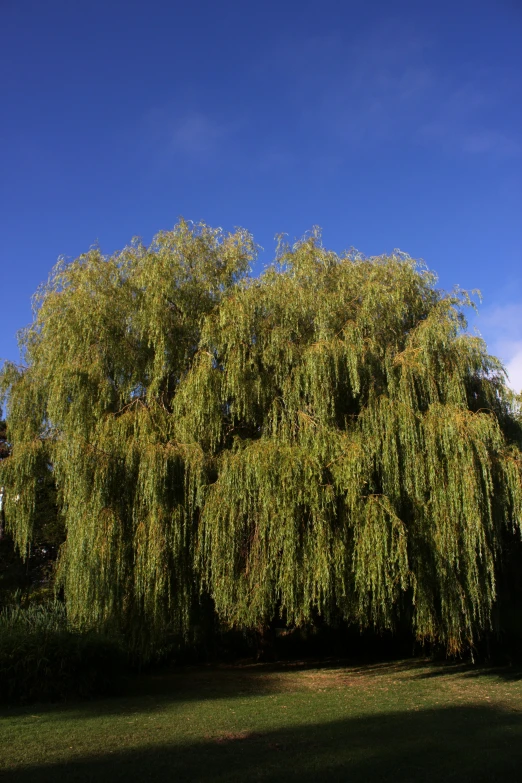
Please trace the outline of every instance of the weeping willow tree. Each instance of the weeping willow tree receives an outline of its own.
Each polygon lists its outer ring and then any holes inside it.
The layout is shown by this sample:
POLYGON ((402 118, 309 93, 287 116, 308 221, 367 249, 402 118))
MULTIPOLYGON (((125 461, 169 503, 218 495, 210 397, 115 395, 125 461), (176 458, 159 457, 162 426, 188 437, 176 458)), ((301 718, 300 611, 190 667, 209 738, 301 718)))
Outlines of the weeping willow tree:
POLYGON ((63 587, 69 617, 83 628, 114 623, 128 632, 159 640, 167 627, 187 631, 200 595, 209 595, 222 624, 259 630, 278 617, 289 626, 301 626, 318 618, 386 629, 406 620, 418 638, 441 641, 452 653, 463 649, 490 627, 504 542, 522 529, 522 438, 515 398, 506 386, 503 368, 478 337, 468 335, 463 310, 472 303, 466 291, 438 291, 434 275, 402 253, 368 259, 352 252, 340 256, 323 248, 316 230, 291 248, 280 241, 275 263, 256 279, 247 275, 257 247, 242 229, 230 234, 181 221, 173 231, 159 234, 148 248, 138 241, 108 259, 95 249, 70 263, 60 262, 36 296, 34 322, 20 335, 24 366, 5 365, 2 375, 12 455, 1 464, 7 523, 22 553, 29 545, 36 522, 36 497, 42 474, 51 470, 66 533, 57 568, 57 585, 63 587))

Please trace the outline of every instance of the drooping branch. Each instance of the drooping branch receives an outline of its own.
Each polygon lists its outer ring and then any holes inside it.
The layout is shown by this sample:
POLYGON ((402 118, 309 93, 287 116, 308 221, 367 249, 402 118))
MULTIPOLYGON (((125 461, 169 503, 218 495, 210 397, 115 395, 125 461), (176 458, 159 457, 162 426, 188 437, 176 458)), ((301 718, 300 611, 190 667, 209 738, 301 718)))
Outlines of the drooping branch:
POLYGON ((67 535, 57 571, 72 619, 87 627, 114 622, 143 643, 161 639, 167 630, 187 631, 201 591, 208 591, 223 623, 257 629, 279 613, 290 624, 306 623, 319 614, 329 623, 341 618, 364 627, 393 628, 405 611, 418 638, 442 640, 452 652, 469 645, 490 623, 504 535, 522 528, 522 433, 516 401, 506 387, 502 367, 480 339, 466 334, 463 310, 471 302, 466 292, 439 292, 434 276, 410 258, 397 254, 369 259, 353 252, 341 257, 323 248, 317 230, 292 248, 280 245, 276 264, 255 280, 245 276, 256 246, 244 230, 231 235, 182 221, 173 231, 159 234, 148 249, 138 243, 107 259, 96 249, 69 264, 60 263, 38 296, 34 323, 21 336, 28 367, 5 366, 0 379, 8 405, 10 455, 0 467, 7 523, 23 550, 34 530, 39 471, 50 464, 67 535))

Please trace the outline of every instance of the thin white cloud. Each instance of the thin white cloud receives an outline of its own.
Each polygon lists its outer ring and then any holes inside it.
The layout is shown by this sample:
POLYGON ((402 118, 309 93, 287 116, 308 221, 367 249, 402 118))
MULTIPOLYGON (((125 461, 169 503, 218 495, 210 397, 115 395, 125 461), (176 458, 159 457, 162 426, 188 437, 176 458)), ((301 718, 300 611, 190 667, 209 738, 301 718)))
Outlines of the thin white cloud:
POLYGON ((218 159, 245 124, 238 118, 228 122, 220 117, 202 111, 188 110, 181 112, 169 105, 152 107, 145 115, 141 130, 145 144, 166 162, 180 156, 202 161, 206 163, 213 158, 218 159))
POLYGON ((449 78, 444 73, 439 73, 433 97, 433 110, 431 115, 419 130, 419 138, 426 144, 437 144, 441 147, 472 155, 494 155, 498 157, 511 157, 520 155, 521 147, 519 139, 510 128, 510 123, 505 121, 512 107, 517 105, 518 86, 511 71, 490 67, 476 72, 468 73, 464 71, 449 78), (455 80, 458 84, 457 88, 452 86, 455 80))
POLYGON ((506 364, 506 368, 509 376, 510 384, 515 391, 522 393, 522 340, 518 344, 518 350, 506 364))
POLYGON ((260 171, 265 172, 275 172, 287 169, 296 163, 296 157, 291 152, 284 149, 285 148, 269 147, 265 150, 261 151, 255 163, 256 168, 260 171))
POLYGON ((441 61, 439 47, 428 31, 419 32, 410 25, 388 21, 376 24, 372 32, 363 39, 350 39, 350 31, 283 42, 259 71, 262 77, 272 81, 278 94, 287 93, 293 105, 292 113, 301 113, 303 125, 323 139, 336 156, 339 149, 406 140, 412 143, 462 154, 504 157, 518 156, 521 152, 520 141, 513 128, 518 127, 514 115, 518 104, 519 78, 511 69, 488 65, 478 70, 464 63, 458 68, 441 61))
POLYGON ((496 304, 481 310, 477 321, 477 325, 491 352, 503 361, 508 374, 509 383, 514 390, 518 392, 522 391, 522 301, 518 302, 507 302, 503 304, 496 304))
POLYGON ((355 29, 314 36, 281 36, 280 43, 250 68, 251 82, 273 93, 275 118, 273 128, 266 124, 266 117, 251 108, 245 116, 240 104, 236 116, 230 117, 193 102, 186 110, 171 104, 149 110, 143 128, 146 145, 163 161, 183 156, 201 162, 238 160, 247 156, 261 172, 299 164, 317 168, 325 155, 338 162, 333 171, 345 162, 347 157, 360 149, 401 142, 459 155, 488 156, 498 160, 520 156, 522 152, 516 121, 519 78, 507 67, 488 65, 480 68, 464 63, 458 67, 440 58, 440 43, 426 30, 420 31, 402 20, 400 24, 388 19, 374 25, 371 33, 358 38, 355 29), (302 132, 310 151, 305 160, 300 159, 298 138, 302 132), (243 131, 255 126, 265 130, 261 136, 243 138, 243 131), (282 134, 278 135, 279 115, 282 111, 282 134))
POLYGON ((503 156, 515 156, 520 154, 521 147, 518 141, 501 132, 483 129, 467 134, 463 133, 462 142, 463 151, 473 154, 492 153, 497 153, 503 156))
POLYGON ((222 141, 233 133, 233 127, 219 122, 200 112, 191 112, 173 121, 171 128, 171 142, 174 148, 182 152, 196 155, 200 153, 206 154, 214 152, 222 141))

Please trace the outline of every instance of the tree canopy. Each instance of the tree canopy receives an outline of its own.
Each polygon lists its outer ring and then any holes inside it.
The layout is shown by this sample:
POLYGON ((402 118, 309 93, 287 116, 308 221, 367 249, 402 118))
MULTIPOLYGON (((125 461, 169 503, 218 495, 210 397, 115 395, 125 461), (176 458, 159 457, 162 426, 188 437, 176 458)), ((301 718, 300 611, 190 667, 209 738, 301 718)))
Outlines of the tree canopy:
POLYGON ((462 650, 490 626, 504 541, 522 531, 522 432, 502 366, 479 337, 467 334, 464 309, 472 303, 466 291, 441 292, 432 273, 402 252, 368 259, 353 251, 339 255, 324 248, 317 230, 290 247, 280 237, 275 262, 257 278, 247 274, 257 248, 247 231, 231 233, 181 221, 172 231, 159 233, 148 248, 138 241, 108 258, 95 248, 71 262, 60 261, 36 296, 34 322, 21 333, 22 367, 6 362, 1 375, 12 454, 0 465, 8 527, 24 552, 36 526, 38 483, 51 472, 56 489, 56 504, 67 533, 57 566, 57 584, 63 588, 70 619, 86 628, 113 622, 126 631, 157 640, 167 627, 187 631, 201 595, 210 595, 221 622, 239 628, 261 628, 277 616, 290 626, 308 623, 318 616, 330 624, 342 619, 363 627, 391 628, 406 620, 418 638, 442 641, 450 651, 462 650))

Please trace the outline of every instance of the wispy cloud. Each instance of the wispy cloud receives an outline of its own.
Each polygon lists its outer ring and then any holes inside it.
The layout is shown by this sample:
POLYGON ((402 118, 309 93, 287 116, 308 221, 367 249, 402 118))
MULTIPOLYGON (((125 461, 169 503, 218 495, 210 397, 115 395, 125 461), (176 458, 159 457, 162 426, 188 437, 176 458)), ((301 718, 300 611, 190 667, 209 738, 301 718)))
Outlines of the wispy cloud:
POLYGON ((200 112, 191 112, 173 120, 170 131, 171 135, 171 142, 174 149, 190 154, 208 154, 216 151, 220 143, 232 135, 237 128, 233 125, 220 122, 200 112))
POLYGON ((229 146, 244 124, 240 119, 226 120, 209 112, 193 110, 180 111, 168 105, 151 108, 146 114, 143 124, 143 133, 150 146, 158 150, 164 158, 171 159, 179 156, 188 157, 194 160, 198 159, 206 163, 212 158, 217 158, 229 146))
POLYGON ((284 42, 265 67, 268 78, 283 74, 277 88, 284 90, 290 87, 294 110, 300 113, 305 124, 329 141, 330 146, 362 146, 407 140, 413 144, 471 155, 518 156, 522 150, 514 114, 518 105, 519 77, 507 68, 489 66, 478 69, 463 63, 458 66, 441 61, 439 44, 427 32, 420 33, 411 26, 386 21, 376 26, 364 39, 350 40, 348 32, 284 42))
POLYGON ((169 103, 149 110, 143 123, 144 143, 161 151, 163 160, 181 157, 205 163, 249 161, 258 171, 269 172, 303 165, 312 169, 322 166, 325 156, 335 164, 323 170, 335 172, 352 153, 401 143, 462 156, 487 157, 498 160, 521 156, 522 148, 517 122, 519 77, 506 67, 489 65, 476 69, 476 63, 441 58, 441 44, 426 28, 420 31, 402 20, 400 24, 385 18, 362 37, 359 31, 341 30, 315 36, 282 37, 262 59, 245 67, 251 95, 262 95, 259 103, 239 102, 233 113, 225 114, 205 98, 204 90, 195 89, 199 102, 192 96, 187 109, 169 103))
POLYGON ((260 150, 256 162, 257 169, 262 172, 276 172, 287 169, 295 164, 296 160, 295 156, 292 152, 281 147, 271 146, 267 146, 266 150, 260 150))
POLYGON ((437 144, 445 148, 472 155, 492 155, 504 157, 518 156, 521 151, 520 137, 512 131, 510 124, 506 119, 512 107, 517 105, 518 84, 509 71, 490 67, 468 73, 464 69, 459 73, 452 75, 440 73, 434 86, 432 113, 419 129, 420 139, 426 143, 437 144))
POLYGON ((493 152, 498 153, 504 156, 515 156, 519 154, 521 149, 520 143, 515 139, 502 132, 487 130, 484 129, 464 135, 462 139, 462 145, 465 152, 476 154, 493 152))
POLYGON ((510 383, 514 390, 518 392, 522 392, 522 340, 518 344, 518 350, 507 363, 506 366, 510 383))
POLYGON ((507 371, 510 384, 514 390, 518 392, 522 391, 522 300, 518 302, 507 302, 503 304, 495 304, 482 310, 477 320, 477 325, 488 346, 489 350, 503 361, 507 371))

